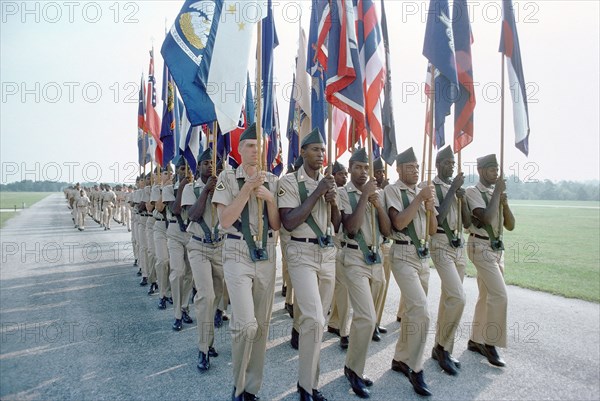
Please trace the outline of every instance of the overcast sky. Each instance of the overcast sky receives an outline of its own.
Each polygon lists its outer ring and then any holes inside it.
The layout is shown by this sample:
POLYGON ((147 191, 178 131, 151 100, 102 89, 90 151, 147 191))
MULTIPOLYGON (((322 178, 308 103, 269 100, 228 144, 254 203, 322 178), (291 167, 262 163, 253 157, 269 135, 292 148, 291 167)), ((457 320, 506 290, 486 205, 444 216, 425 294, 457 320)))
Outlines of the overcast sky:
MULTIPOLYGON (((156 57, 155 68, 160 94, 163 61, 159 53, 166 25, 170 27, 184 1, 155 1, 41 2, 1 1, 0 76, 2 87, 0 127, 1 184, 20 180, 103 181, 131 182, 137 172, 137 98, 141 73, 148 74, 149 48, 154 44, 156 57)), ((517 1, 515 6, 525 77, 528 84, 531 134, 529 159, 515 149, 511 107, 506 108, 506 174, 517 174, 521 179, 590 180, 599 178, 599 1, 517 1)), ((400 151, 412 146, 420 159, 422 150, 425 106, 422 90, 427 61, 421 54, 428 1, 405 1, 387 0, 386 7, 390 33, 397 141, 400 151)), ((501 20, 501 3, 490 1, 469 2, 474 40, 472 51, 476 84, 475 139, 462 153, 466 172, 477 156, 500 151, 500 56, 498 49, 501 20)), ((291 82, 298 39, 298 23, 308 32, 310 1, 275 1, 274 12, 281 45, 275 51, 275 74, 281 88, 291 82)), ((289 92, 278 90, 281 127, 286 125, 289 92)), ((451 143, 453 117, 448 117, 446 142, 451 143)), ((163 114, 159 96, 158 113, 163 114)), ((284 157, 288 149, 284 138, 284 157)))

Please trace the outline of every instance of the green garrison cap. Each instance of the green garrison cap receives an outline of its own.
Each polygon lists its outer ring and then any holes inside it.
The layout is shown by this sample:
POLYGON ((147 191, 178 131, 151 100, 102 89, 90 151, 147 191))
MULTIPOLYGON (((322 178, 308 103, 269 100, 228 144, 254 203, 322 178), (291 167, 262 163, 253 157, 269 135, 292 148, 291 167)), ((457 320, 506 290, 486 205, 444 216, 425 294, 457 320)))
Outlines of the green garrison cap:
POLYGON ((335 174, 345 169, 345 166, 340 163, 337 161, 333 164, 332 174, 335 174))
POLYGON ((376 159, 375 159, 373 163, 374 169, 374 171, 384 170, 384 165, 383 161, 380 157, 376 159))
POLYGON ((415 155, 412 147, 411 147, 406 150, 398 155, 396 158, 396 162, 397 164, 401 164, 413 162, 417 162, 417 159, 415 155))
POLYGON ((207 148, 207 149, 203 151, 203 153, 199 156, 198 161, 198 163, 200 163, 206 160, 212 160, 212 150, 211 148, 207 148))
POLYGON ((436 156, 436 163, 448 159, 454 159, 454 154, 450 145, 439 150, 436 156))
POLYGON ((366 148, 363 147, 356 150, 352 153, 352 155, 349 160, 351 162, 355 162, 368 163, 368 159, 367 155, 366 148))
POLYGON ((181 155, 178 161, 177 162, 176 167, 178 170, 181 166, 185 166, 185 164, 186 162, 184 157, 182 156, 181 155))
POLYGON ((294 164, 294 170, 298 170, 303 164, 304 161, 302 156, 298 156, 295 161, 294 164))
POLYGON ((301 142, 301 147, 303 147, 306 145, 316 143, 324 143, 324 141, 317 127, 312 132, 305 137, 301 142))
POLYGON ((498 165, 497 159, 495 154, 491 154, 484 156, 477 159, 477 168, 497 167, 498 165))
POLYGON ((257 139, 256 130, 256 123, 254 123, 244 131, 240 137, 239 141, 242 142, 240 141, 251 139, 257 139))

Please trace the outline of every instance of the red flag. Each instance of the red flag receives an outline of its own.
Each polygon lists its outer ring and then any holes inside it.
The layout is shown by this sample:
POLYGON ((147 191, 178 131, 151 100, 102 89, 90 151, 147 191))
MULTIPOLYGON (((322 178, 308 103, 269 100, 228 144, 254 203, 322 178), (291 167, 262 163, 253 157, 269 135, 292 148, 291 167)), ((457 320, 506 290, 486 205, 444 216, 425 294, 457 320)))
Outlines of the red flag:
POLYGON ((153 137, 156 143, 155 160, 161 163, 163 159, 162 150, 162 141, 160 140, 161 126, 160 118, 155 108, 156 106, 156 81, 154 75, 154 67, 153 48, 150 52, 150 58, 147 95, 146 112, 145 131, 153 137))

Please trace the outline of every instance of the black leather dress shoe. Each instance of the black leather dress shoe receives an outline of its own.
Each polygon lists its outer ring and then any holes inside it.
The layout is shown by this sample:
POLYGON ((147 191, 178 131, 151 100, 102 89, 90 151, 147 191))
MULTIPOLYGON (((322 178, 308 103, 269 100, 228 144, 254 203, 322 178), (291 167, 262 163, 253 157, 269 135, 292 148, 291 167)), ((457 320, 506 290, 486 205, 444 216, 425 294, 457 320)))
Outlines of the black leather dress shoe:
POLYGON ((282 285, 281 294, 282 297, 286 297, 287 291, 287 287, 284 285, 282 285))
MULTIPOLYGON (((141 276, 142 274, 141 268, 139 269, 138 270, 136 274, 137 276, 141 276)), ((137 266, 138 265, 137 260, 134 262, 134 266, 137 266)))
POLYGON ((181 319, 184 323, 189 324, 193 323, 193 321, 189 315, 186 311, 182 311, 182 319, 181 319))
POLYGON ((401 361, 397 361, 393 359, 392 361, 391 368, 394 371, 399 372, 403 374, 408 378, 411 371, 411 370, 407 364, 401 361))
POLYGON ((422 396, 431 396, 432 394, 428 388, 428 387, 424 380, 423 369, 419 372, 415 372, 411 370, 409 375, 409 379, 413 387, 414 391, 418 394, 422 396))
POLYGON ((331 326, 328 326, 327 328, 327 332, 334 334, 338 336, 340 336, 340 330, 331 326))
POLYGON ((143 277, 140 283, 139 284, 140 286, 144 286, 148 285, 148 281, 146 277, 143 277))
POLYGON ((328 401, 322 393, 317 389, 313 389, 312 392, 312 399, 315 401, 328 401))
POLYGON ((312 401, 314 400, 311 392, 310 394, 297 384, 297 390, 300 396, 300 401, 312 401))
POLYGON ((401 317, 397 316, 396 319, 397 322, 401 322, 401 317))
POLYGON ((152 295, 158 290, 158 286, 157 283, 151 283, 148 291, 148 295, 152 295))
POLYGON ((367 387, 362 378, 357 375, 356 373, 346 366, 344 368, 344 373, 346 377, 350 383, 353 392, 361 398, 370 398, 370 393, 367 387))
POLYGON ((363 375, 363 381, 367 387, 372 387, 374 383, 373 382, 371 379, 366 376, 363 375))
POLYGON ((491 345, 484 344, 482 348, 482 350, 487 359, 489 363, 495 366, 502 367, 506 365, 505 361, 499 356, 495 347, 491 345))
POLYGON ((208 356, 214 358, 219 356, 219 355, 215 349, 215 348, 211 346, 208 350, 208 356))
POLYGON ((257 401, 261 398, 253 394, 246 392, 244 392, 244 401, 257 401))
POLYGON ((232 401, 244 401, 244 394, 246 393, 242 392, 240 395, 236 396, 236 389, 234 386, 232 394, 232 401))
POLYGON ((388 333, 388 329, 386 327, 379 325, 376 326, 376 327, 381 334, 385 334, 388 333))
POLYGON ((467 349, 470 351, 480 353, 480 354, 485 356, 481 348, 483 347, 483 344, 478 343, 471 340, 469 340, 468 343, 467 349))
POLYGON ((166 309, 166 297, 165 299, 164 297, 159 300, 158 309, 162 309, 162 310, 166 309))
MULTIPOLYGON (((460 369, 461 367, 460 361, 458 360, 450 354, 449 353, 449 357, 450 361, 452 361, 457 369, 460 369)), ((436 347, 435 346, 432 350, 432 359, 438 361, 438 359, 436 347)))
POLYGON ((172 297, 167 297, 167 302, 170 302, 168 303, 173 304, 173 300, 172 297))
POLYGON ((292 328, 290 344, 291 344, 292 348, 298 350, 299 346, 299 332, 294 328, 292 328))
POLYGON ((200 371, 207 371, 210 367, 210 356, 201 351, 199 351, 199 353, 197 367, 200 371))
POLYGON ((341 336, 340 339, 340 347, 345 350, 346 349, 348 348, 349 344, 349 336, 341 336))
POLYGON ((214 327, 217 328, 223 327, 222 326, 223 322, 222 315, 223 317, 223 313, 221 310, 217 309, 215 313, 214 320, 214 327))
POLYGON ((292 318, 293 320, 294 316, 293 304, 289 304, 285 303, 285 309, 288 313, 291 319, 292 318))
POLYGON ((437 344, 432 351, 432 358, 438 361, 439 366, 448 374, 454 376, 458 374, 457 370, 454 363, 450 360, 450 355, 444 348, 437 344))
POLYGON ((183 326, 182 321, 181 319, 175 319, 175 321, 172 326, 173 330, 177 331, 181 331, 183 326))
POLYGON ((377 328, 377 326, 373 332, 372 337, 372 341, 379 342, 381 339, 381 337, 377 328))

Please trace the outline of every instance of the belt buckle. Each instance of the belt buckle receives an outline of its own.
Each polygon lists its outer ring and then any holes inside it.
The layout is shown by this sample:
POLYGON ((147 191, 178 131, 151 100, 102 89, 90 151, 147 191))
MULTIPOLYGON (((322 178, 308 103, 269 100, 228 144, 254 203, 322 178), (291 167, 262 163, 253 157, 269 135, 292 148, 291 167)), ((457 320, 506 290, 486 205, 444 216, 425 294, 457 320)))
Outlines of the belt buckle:
POLYGON ((420 259, 425 259, 429 257, 429 249, 428 245, 425 241, 424 239, 420 239, 420 244, 417 248, 417 254, 420 259))
POLYGON ((335 246, 334 245, 332 237, 329 235, 325 235, 327 236, 320 236, 317 238, 319 246, 322 248, 331 247, 335 246))
POLYGON ((381 264, 381 258, 379 253, 377 247, 372 247, 374 248, 370 248, 370 252, 366 255, 365 256, 365 261, 367 265, 381 264))
POLYGON ((458 248, 462 247, 463 243, 461 238, 459 237, 455 237, 450 241, 450 245, 454 248, 458 248))
POLYGON ((268 260, 268 253, 266 249, 259 248, 255 248, 255 249, 250 250, 250 257, 253 262, 263 261, 268 260))
POLYGON ((498 239, 496 240, 491 240, 490 243, 491 246, 494 251, 500 251, 504 250, 504 245, 502 239, 498 239))

